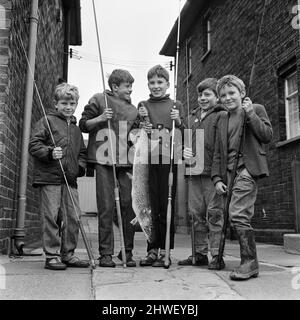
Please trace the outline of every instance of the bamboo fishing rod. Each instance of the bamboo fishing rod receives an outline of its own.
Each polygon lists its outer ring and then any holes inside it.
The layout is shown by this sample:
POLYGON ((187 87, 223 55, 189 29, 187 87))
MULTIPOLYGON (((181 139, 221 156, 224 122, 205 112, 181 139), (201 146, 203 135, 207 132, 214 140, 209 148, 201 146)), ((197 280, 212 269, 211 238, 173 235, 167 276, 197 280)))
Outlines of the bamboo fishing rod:
MULTIPOLYGON (((78 225, 87 251, 90 263, 90 265, 94 270, 96 267, 95 261, 90 244, 88 240, 81 221, 80 216, 76 207, 73 195, 72 195, 70 187, 67 179, 65 171, 63 167, 61 159, 58 159, 58 160, 60 167, 67 189, 68 193, 70 197, 71 201, 75 214, 78 225)), ((55 149, 56 145, 56 142, 54 138, 50 124, 47 116, 46 111, 41 98, 39 90, 35 81, 33 71, 30 64, 29 59, 27 54, 22 40, 18 34, 17 35, 27 62, 30 73, 32 77, 34 83, 34 87, 36 91, 39 102, 42 110, 51 139, 55 149)))
MULTIPOLYGON (((245 110, 243 108, 243 115, 244 117, 242 125, 240 129, 238 140, 239 140, 238 145, 236 156, 234 160, 234 166, 231 177, 229 183, 227 194, 225 199, 224 212, 224 220, 223 225, 222 232, 219 244, 218 261, 218 268, 221 269, 221 262, 224 252, 226 237, 227 229, 229 222, 229 208, 233 190, 235 177, 236 177, 239 157, 242 147, 246 124, 247 119, 245 110)), ((266 10, 267 5, 269 0, 265 0, 264 3, 263 10, 259 27, 258 35, 256 43, 252 65, 250 75, 248 87, 248 95, 251 97, 253 80, 255 72, 256 61, 258 52, 258 49, 261 37, 262 32, 262 28, 264 21, 266 10)))
MULTIPOLYGON (((117 179, 116 170, 116 165, 113 145, 113 141, 111 133, 111 120, 109 119, 107 120, 108 126, 108 130, 110 145, 113 174, 114 186, 114 195, 116 207, 118 221, 118 225, 120 234, 121 250, 123 266, 125 269, 126 265, 126 253, 125 248, 123 228, 120 201, 120 197, 119 184, 117 179)), ((96 32, 98 48, 98 52, 99 56, 101 73, 102 84, 104 93, 105 109, 108 110, 108 105, 107 98, 105 90, 105 79, 104 74, 102 54, 101 50, 99 30, 95 4, 95 0, 92 1, 93 7, 94 17, 96 32)))
MULTIPOLYGON (((168 181, 168 203, 167 208, 166 227, 166 231, 165 248, 166 252, 165 256, 164 267, 167 269, 170 265, 170 231, 172 215, 172 196, 173 182, 174 184, 173 177, 173 171, 174 149, 175 125, 175 120, 172 120, 172 127, 171 146, 170 165, 170 169, 168 181)), ((181 0, 179 0, 179 4, 178 27, 177 32, 176 55, 175 68, 174 91, 174 110, 176 107, 177 94, 178 76, 178 72, 180 44, 180 35, 181 13, 181 0)))

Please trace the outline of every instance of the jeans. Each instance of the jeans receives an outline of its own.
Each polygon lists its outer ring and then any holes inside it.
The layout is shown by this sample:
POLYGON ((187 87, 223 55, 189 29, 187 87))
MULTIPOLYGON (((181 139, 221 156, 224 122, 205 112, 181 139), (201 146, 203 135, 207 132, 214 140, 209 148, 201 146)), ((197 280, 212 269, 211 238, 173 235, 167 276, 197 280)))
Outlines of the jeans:
MULTIPOLYGON (((114 215, 116 210, 114 193, 115 185, 113 174, 113 168, 110 166, 100 165, 96 164, 96 193, 98 212, 98 231, 99 251, 100 255, 114 255, 114 245, 113 222, 114 215)), ((120 196, 120 202, 125 249, 127 251, 132 251, 134 244, 134 227, 130 224, 131 220, 135 218, 135 215, 132 208, 131 191, 131 180, 129 176, 131 173, 131 168, 123 167, 116 167, 116 174, 119 186, 120 196)))
MULTIPOLYGON (((40 209, 42 217, 42 233, 43 249, 46 256, 48 258, 55 256, 61 256, 63 261, 68 261, 73 255, 78 242, 79 226, 75 210, 68 191, 67 186, 63 184, 64 185, 46 185, 40 187, 40 209), (60 230, 61 232, 61 238, 60 235, 60 230)), ((70 187, 71 194, 75 204, 79 217, 81 213, 79 205, 78 194, 77 189, 76 189, 70 187)))
POLYGON ((208 253, 208 244, 209 244, 211 255, 214 256, 218 254, 219 248, 219 244, 222 231, 223 221, 223 197, 219 195, 215 192, 215 189, 210 177, 208 176, 195 175, 190 177, 189 184, 189 194, 188 201, 190 217, 193 217, 194 223, 194 229, 195 251, 198 253, 205 255, 208 253))
POLYGON ((253 178, 249 173, 246 168, 241 168, 243 169, 238 170, 234 183, 233 188, 232 195, 229 208, 229 215, 232 226, 236 229, 253 229, 250 223, 252 218, 254 214, 254 205, 256 200, 257 192, 257 186, 256 182, 253 178))

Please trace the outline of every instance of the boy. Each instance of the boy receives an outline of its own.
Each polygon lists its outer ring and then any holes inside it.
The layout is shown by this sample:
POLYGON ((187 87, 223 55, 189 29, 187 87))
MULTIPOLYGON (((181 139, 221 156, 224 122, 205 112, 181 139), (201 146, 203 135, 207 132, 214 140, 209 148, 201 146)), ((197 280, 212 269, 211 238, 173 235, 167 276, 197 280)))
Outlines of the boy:
MULTIPOLYGON (((80 121, 80 127, 83 132, 89 133, 88 152, 88 162, 95 164, 98 214, 99 242, 99 266, 104 267, 115 267, 115 262, 111 259, 114 252, 113 220, 115 209, 113 165, 112 160, 115 161, 116 175, 120 189, 121 207, 126 255, 126 263, 128 267, 135 267, 136 263, 132 258, 132 252, 134 243, 134 228, 130 222, 135 216, 132 208, 131 193, 131 184, 130 175, 132 170, 132 166, 127 159, 128 153, 128 134, 134 123, 138 114, 137 110, 131 103, 132 83, 135 81, 128 71, 120 69, 115 69, 110 75, 108 82, 111 91, 107 90, 103 93, 98 93, 93 96, 85 108, 80 121), (114 148, 113 154, 114 160, 111 156, 104 147, 108 144, 110 135, 113 139, 112 143, 114 148), (110 118, 111 128, 111 134, 107 134, 108 122, 110 118), (106 108, 105 98, 107 101, 108 108, 106 108)), ((122 260, 121 250, 117 257, 122 260)))
MULTIPOLYGON (((163 145, 158 153, 156 159, 151 154, 151 162, 149 166, 149 179, 150 199, 154 228, 154 241, 147 244, 147 256, 140 261, 140 266, 164 267, 165 251, 166 225, 166 220, 168 200, 168 183, 170 168, 170 140, 163 146, 168 145, 167 152, 162 153, 163 145)), ((169 137, 172 130, 172 122, 174 119, 176 127, 182 128, 183 124, 180 117, 182 113, 182 106, 180 102, 176 100, 176 109, 174 109, 174 101, 170 99, 166 92, 170 86, 169 81, 169 74, 166 69, 159 65, 157 65, 150 69, 147 76, 148 80, 148 87, 150 91, 150 98, 146 101, 140 102, 138 106, 140 117, 149 117, 150 125, 146 125, 146 131, 151 127, 162 134, 169 137)), ((172 193, 172 213, 170 239, 170 249, 174 249, 174 205, 176 189, 177 166, 173 165, 173 171, 174 175, 172 193)))
POLYGON ((85 175, 86 157, 86 150, 80 130, 76 125, 76 119, 73 115, 76 109, 79 97, 78 90, 75 86, 70 85, 66 83, 62 83, 56 87, 54 98, 56 111, 50 112, 47 116, 49 127, 44 116, 40 121, 38 121, 32 134, 29 145, 29 151, 34 158, 35 164, 35 171, 34 186, 40 188, 40 211, 42 215, 43 227, 42 233, 43 249, 46 256, 45 268, 53 270, 63 270, 67 267, 88 267, 90 262, 81 260, 73 254, 77 245, 79 229, 76 213, 71 200, 63 175, 59 162, 59 159, 63 166, 71 194, 75 204, 77 212, 80 212, 77 188, 77 177, 85 175), (50 126, 56 146, 54 146, 49 130, 50 126), (58 220, 63 222, 61 227, 59 225, 58 220), (58 235, 61 228, 61 238, 58 235))
POLYGON ((270 142, 272 138, 272 127, 264 107, 258 104, 253 104, 249 98, 246 98, 246 91, 245 86, 242 80, 233 75, 228 75, 223 77, 218 81, 217 90, 220 100, 228 110, 228 114, 223 112, 218 123, 218 128, 215 151, 212 169, 212 179, 217 193, 221 195, 227 193, 227 187, 230 183, 234 162, 238 148, 239 135, 240 129, 245 120, 245 129, 242 139, 241 151, 238 157, 238 165, 233 187, 229 210, 231 224, 237 235, 240 246, 241 262, 239 267, 234 270, 230 275, 231 280, 244 280, 258 276, 259 271, 254 234, 254 231, 251 225, 251 219, 254 214, 254 204, 256 200, 257 192, 257 179, 268 176, 269 175, 265 152, 262 145, 270 142))
MULTIPOLYGON (((186 159, 191 158, 195 152, 196 148, 195 133, 197 129, 204 129, 204 168, 203 172, 197 172, 189 177, 189 198, 188 202, 190 215, 194 215, 195 266, 208 266, 209 269, 216 269, 219 249, 219 244, 222 231, 223 219, 223 210, 222 197, 216 193, 210 176, 213 157, 217 123, 219 119, 221 110, 225 110, 225 108, 217 104, 218 98, 216 89, 217 79, 213 78, 207 78, 198 84, 197 88, 198 98, 198 106, 192 110, 187 120, 188 128, 192 130, 193 150, 190 148, 184 148, 184 155, 186 159), (208 243, 209 241, 212 260, 208 265, 208 260, 207 256, 208 250, 208 243)), ((192 265, 192 255, 186 259, 178 262, 179 265, 192 265)), ((226 267, 222 258, 221 264, 221 268, 226 267)))

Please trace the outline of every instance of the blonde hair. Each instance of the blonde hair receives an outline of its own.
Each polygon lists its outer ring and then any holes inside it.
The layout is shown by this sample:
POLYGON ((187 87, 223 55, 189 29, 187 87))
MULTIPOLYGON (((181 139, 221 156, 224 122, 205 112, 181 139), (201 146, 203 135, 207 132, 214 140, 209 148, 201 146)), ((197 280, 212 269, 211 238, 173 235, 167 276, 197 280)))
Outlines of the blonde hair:
POLYGON ((79 99, 79 92, 77 87, 73 85, 71 85, 67 83, 62 83, 58 85, 55 87, 54 99, 56 103, 60 100, 66 99, 75 100, 77 103, 79 99))
POLYGON ((218 80, 217 85, 217 91, 218 95, 220 94, 220 90, 226 85, 233 86, 237 87, 240 92, 244 91, 245 93, 246 89, 244 82, 239 78, 234 75, 226 75, 224 76, 218 80))

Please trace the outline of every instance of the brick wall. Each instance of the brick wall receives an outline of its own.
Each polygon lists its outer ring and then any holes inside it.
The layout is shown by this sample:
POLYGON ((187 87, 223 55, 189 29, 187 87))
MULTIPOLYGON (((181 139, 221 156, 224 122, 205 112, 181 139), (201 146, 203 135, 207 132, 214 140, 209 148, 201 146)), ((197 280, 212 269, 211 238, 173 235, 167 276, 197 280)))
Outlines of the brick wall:
MULTIPOLYGON (((274 139, 267 147, 270 177, 259 181, 259 191, 253 224, 256 229, 258 240, 278 243, 282 243, 282 233, 293 232, 295 228, 295 216, 293 200, 293 191, 291 171, 291 164, 294 159, 300 159, 300 140, 278 147, 277 142, 283 139, 285 134, 284 101, 282 97, 282 85, 278 76, 278 70, 294 58, 299 66, 299 30, 294 30, 291 25, 294 14, 292 14, 292 7, 297 4, 297 0, 273 0, 268 3, 257 53, 255 73, 251 90, 251 98, 254 102, 263 104, 266 109, 272 123, 274 132, 274 139)), ((220 77, 226 74, 231 73, 241 77, 248 86, 264 1, 260 0, 214 0, 206 2, 210 4, 202 11, 197 20, 190 30, 187 38, 191 37, 192 55, 192 74, 190 78, 190 95, 191 107, 196 105, 196 85, 206 77, 220 77), (204 53, 202 49, 203 37, 202 31, 203 15, 208 12, 211 22, 211 51, 205 59, 201 60, 204 53)), ((179 84, 183 84, 186 76, 184 71, 185 61, 185 53, 181 48, 179 62, 179 84)), ((179 85, 178 97, 186 106, 186 85, 179 85)), ((298 80, 300 82, 300 67, 297 68, 298 80)))
MULTIPOLYGON (((0 68, 1 72, 0 83, 0 209, 0 252, 5 252, 8 246, 9 239, 15 226, 15 220, 17 208, 21 142, 23 123, 25 88, 25 83, 27 64, 18 35, 19 35, 27 51, 28 47, 30 0, 0 0, 0 6, 4 7, 7 20, 4 29, 0 29, 0 68)), ((56 0, 40 1, 39 12, 38 38, 36 58, 36 68, 35 77, 45 108, 51 108, 53 98, 52 94, 55 86, 63 73, 63 55, 64 27, 62 22, 57 22, 56 0)), ((25 244, 40 238, 40 218, 38 210, 38 199, 37 190, 32 188, 32 160, 30 159, 28 171, 28 184, 25 229, 26 233, 25 244)), ((42 113, 36 94, 34 94, 34 101, 32 119, 32 125, 41 117, 42 113)))

